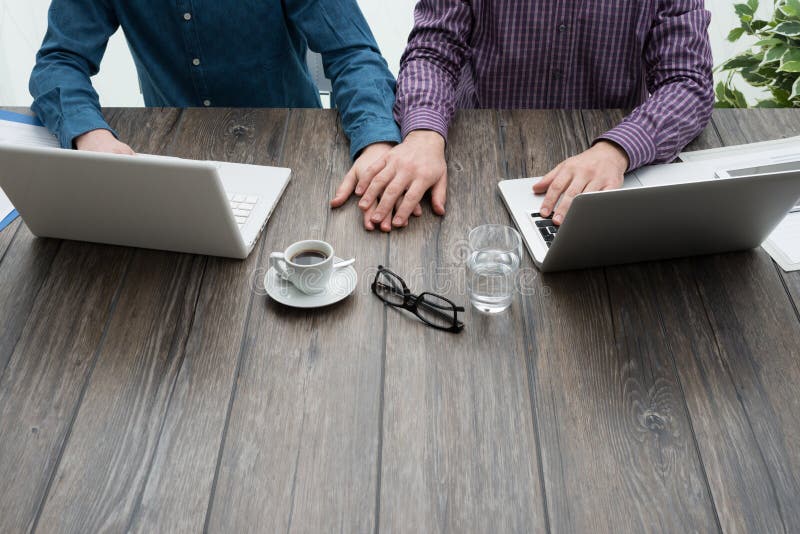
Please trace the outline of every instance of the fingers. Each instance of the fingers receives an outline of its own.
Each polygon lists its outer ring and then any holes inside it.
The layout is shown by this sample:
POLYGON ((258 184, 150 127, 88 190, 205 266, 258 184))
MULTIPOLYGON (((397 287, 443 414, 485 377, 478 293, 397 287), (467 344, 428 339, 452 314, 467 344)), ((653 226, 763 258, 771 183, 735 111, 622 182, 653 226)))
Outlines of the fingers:
POLYGON ((541 178, 537 183, 533 185, 533 190, 535 194, 541 194, 545 192, 548 188, 563 166, 563 163, 557 166, 541 178))
POLYGON ((364 194, 370 184, 377 174, 385 169, 388 163, 387 158, 383 157, 378 159, 368 166, 357 178, 357 183, 355 187, 355 194, 360 195, 364 194))
POLYGON ((333 199, 330 202, 330 207, 337 208, 344 204, 351 195, 356 187, 357 179, 355 165, 354 165, 345 176, 342 182, 337 189, 333 199))
POLYGON ((575 197, 583 191, 588 181, 587 179, 575 177, 572 181, 564 193, 553 217, 553 222, 557 225, 561 224, 575 197))
POLYGON ((569 185, 573 178, 572 174, 561 170, 555 176, 551 181, 544 199, 540 208, 541 215, 548 216, 553 210, 561 195, 569 185))
POLYGON ((369 207, 381 197, 389 183, 392 182, 395 177, 396 171, 392 166, 386 165, 378 174, 374 176, 364 192, 363 192, 361 201, 359 203, 359 207, 363 210, 369 207))
POLYGON ((409 189, 399 203, 394 218, 391 222, 395 227, 407 226, 408 219, 412 212, 419 208, 419 204, 425 192, 425 186, 418 181, 412 183, 409 189))
MULTIPOLYGON (((391 214, 398 201, 405 192, 409 181, 407 175, 398 173, 391 182, 386 187, 371 220, 376 223, 383 221, 385 218, 389 218, 391 224, 391 214)), ((373 184, 380 178, 376 177, 373 184)))
POLYGON ((440 179, 433 185, 432 190, 431 198, 433 210, 435 213, 441 216, 445 214, 446 197, 448 176, 447 178, 447 171, 445 170, 440 179))
POLYGON ((377 207, 377 203, 374 203, 373 205, 363 212, 362 217, 363 215, 363 220, 364 228, 369 231, 375 230, 375 226, 371 219, 375 208, 377 207))
POLYGON ((420 217, 422 214, 422 209, 421 204, 418 204, 414 207, 413 214, 416 217, 420 217))

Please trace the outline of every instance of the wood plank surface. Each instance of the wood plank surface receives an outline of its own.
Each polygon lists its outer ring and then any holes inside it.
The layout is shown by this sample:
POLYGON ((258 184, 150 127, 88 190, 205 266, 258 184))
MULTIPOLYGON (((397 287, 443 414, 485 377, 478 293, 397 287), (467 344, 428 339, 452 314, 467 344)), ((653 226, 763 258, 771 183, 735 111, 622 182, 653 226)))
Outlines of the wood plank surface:
MULTIPOLYGON (((707 531, 717 530, 713 509, 672 363, 659 345, 651 315, 643 319, 643 333, 637 340, 625 335, 636 327, 628 321, 625 305, 612 290, 615 270, 595 269, 542 275, 541 288, 526 300, 526 324, 537 349, 529 354, 532 393, 543 458, 543 474, 551 528, 555 531, 612 531, 616 532, 707 531)), ((581 151, 601 132, 585 134, 585 118, 578 112, 526 112, 509 112, 505 117, 505 147, 509 177, 541 176, 565 158, 581 151)), ((624 295, 635 302, 637 294, 624 295)))
MULTIPOLYGON (((368 292, 368 281, 361 275, 357 292, 341 303, 330 307, 307 311, 288 309, 261 295, 254 299, 242 349, 243 353, 207 528, 210 532, 245 531, 257 527, 263 531, 312 532, 370 532, 375 527, 383 337, 382 308, 368 292)), ((282 162, 293 169, 293 181, 267 229, 258 278, 262 277, 272 251, 282 251, 292 242, 305 238, 329 240, 341 258, 355 257, 360 276, 371 263, 385 257, 387 237, 363 232, 356 203, 332 212, 326 205, 348 168, 347 143, 334 113, 293 109, 282 162)))
MULTIPOLYGON (((20 286, 21 295, 36 295, 29 315, 0 381, 0 443, 0 477, 5 481, 0 491, 0 531, 14 532, 27 529, 34 525, 52 481, 107 331, 110 314, 119 297, 121 287, 134 253, 132 249, 73 242, 62 242, 39 291, 20 286)), ((156 148, 179 113, 174 111, 141 111, 132 115, 127 123, 120 125, 120 133, 138 149, 156 148)), ((26 262, 46 262, 52 240, 19 240, 20 263, 17 271, 24 278, 26 262)), ((37 280, 44 269, 32 268, 33 280, 37 280)), ((3 261, 3 273, 9 265, 10 249, 3 261)))
MULTIPOLYGON (((404 312, 385 308, 368 289, 379 263, 403 275, 413 292, 437 291, 468 307, 463 262, 468 229, 486 222, 511 223, 497 193, 497 179, 541 175, 622 119, 622 111, 460 111, 448 143, 450 185, 447 217, 433 216, 426 200, 423 217, 391 235, 364 231, 356 202, 332 211, 326 204, 351 162, 335 110, 106 110, 109 121, 135 150, 194 158, 292 167, 292 181, 250 258, 238 261, 35 238, 19 220, 0 234, 0 512, 1 532, 188 531, 432 531, 795 532, 800 524, 800 424, 797 389, 800 377, 800 273, 783 273, 763 250, 542 275, 525 253, 513 308, 497 318, 466 311, 464 332, 456 335, 431 330, 404 312), (271 253, 303 238, 326 238, 342 257, 356 257, 359 282, 355 295, 329 308, 305 311, 283 307, 265 296, 261 284, 271 253)), ((700 149, 798 134, 800 110, 715 110, 714 121, 689 148, 700 149)))
MULTIPOLYGON (((207 258, 191 327, 187 334, 182 365, 177 373, 168 377, 175 384, 169 401, 158 441, 147 453, 152 455, 149 477, 129 518, 130 530, 142 532, 165 531, 200 531, 203 527, 211 494, 215 470, 239 358, 245 324, 252 296, 251 275, 256 269, 258 252, 254 252, 246 261, 207 258)), ((180 157, 269 165, 277 164, 281 154, 289 112, 285 110, 186 110, 177 131, 170 151, 180 157)))
MULTIPOLYGON (((778 109, 772 110, 762 109, 743 112, 717 110, 715 121, 719 133, 726 145, 732 145, 798 136, 800 132, 800 109, 778 109)), ((792 298, 796 312, 800 309, 800 271, 788 273, 776 266, 792 298)), ((800 321, 800 313, 797 313, 798 319, 800 321)))
MULTIPOLYGON (((610 268, 609 273, 622 270, 625 275, 610 277, 612 294, 618 295, 630 311, 625 315, 634 321, 629 337, 641 342, 651 342, 654 336, 661 337, 657 328, 647 329, 641 323, 654 306, 663 334, 662 344, 671 354, 691 418, 692 428, 701 456, 721 527, 728 532, 781 531, 785 529, 784 518, 769 471, 762 458, 761 444, 743 400, 754 395, 745 393, 737 384, 740 375, 729 367, 731 361, 747 361, 750 348, 741 346, 729 351, 718 339, 730 339, 731 326, 710 321, 710 316, 731 304, 707 301, 702 280, 722 281, 726 278, 712 275, 705 270, 736 272, 757 257, 766 262, 759 272, 744 276, 736 282, 737 287, 756 287, 751 279, 772 281, 771 288, 775 290, 775 276, 763 251, 727 254, 704 258, 651 263, 641 267, 638 277, 635 268, 610 268), (627 298, 632 294, 644 295, 637 299, 627 298)), ((715 125, 710 126, 689 148, 693 150, 721 146, 715 125)), ((609 125, 597 120, 587 122, 587 132, 600 131, 609 125)), ((787 300, 778 293, 775 306, 789 308, 787 300)), ((619 119, 603 112, 595 112, 595 118, 606 116, 608 123, 619 119)), ((758 315, 759 309, 755 299, 753 309, 758 315)))
MULTIPOLYGON (((443 532, 447 531, 516 532, 543 531, 547 526, 536 441, 525 368, 526 339, 522 304, 518 298, 509 310, 499 317, 487 317, 469 308, 465 315, 465 330, 458 335, 430 329, 405 312, 387 308, 384 403, 380 497, 380 530, 386 532, 443 532)), ((426 204, 422 218, 413 220, 407 229, 392 231, 387 266, 403 277, 413 292, 435 291, 468 308, 465 290, 464 254, 468 230, 483 223, 511 223, 496 194, 496 180, 503 172, 497 114, 491 110, 460 113, 449 133, 449 188, 448 213, 443 219, 433 215, 426 204)))

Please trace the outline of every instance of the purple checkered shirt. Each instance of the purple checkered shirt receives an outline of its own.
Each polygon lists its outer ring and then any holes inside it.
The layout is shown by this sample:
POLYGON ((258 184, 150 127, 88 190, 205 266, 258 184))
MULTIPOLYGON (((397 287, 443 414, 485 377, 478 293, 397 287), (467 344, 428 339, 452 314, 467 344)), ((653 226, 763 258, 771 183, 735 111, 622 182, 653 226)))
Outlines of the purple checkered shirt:
POLYGON ((707 32, 710 17, 701 0, 420 0, 415 9, 415 25, 401 63, 395 110, 404 137, 413 130, 433 130, 447 138, 447 129, 456 108, 633 108, 632 114, 599 138, 616 142, 629 154, 630 171, 648 163, 669 161, 707 125, 713 106, 712 57, 707 32))

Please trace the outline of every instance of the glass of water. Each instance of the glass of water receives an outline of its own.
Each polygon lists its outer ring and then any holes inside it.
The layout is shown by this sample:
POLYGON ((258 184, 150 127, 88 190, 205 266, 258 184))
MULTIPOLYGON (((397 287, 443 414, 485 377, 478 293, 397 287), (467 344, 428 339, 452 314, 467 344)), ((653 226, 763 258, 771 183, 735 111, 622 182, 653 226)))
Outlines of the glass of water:
POLYGON ((471 304, 479 311, 488 314, 503 313, 511 304, 515 289, 516 275, 520 266, 522 250, 522 239, 515 229, 504 225, 490 224, 477 227, 471 230, 468 237, 469 255, 466 265, 466 273, 467 289, 471 304))

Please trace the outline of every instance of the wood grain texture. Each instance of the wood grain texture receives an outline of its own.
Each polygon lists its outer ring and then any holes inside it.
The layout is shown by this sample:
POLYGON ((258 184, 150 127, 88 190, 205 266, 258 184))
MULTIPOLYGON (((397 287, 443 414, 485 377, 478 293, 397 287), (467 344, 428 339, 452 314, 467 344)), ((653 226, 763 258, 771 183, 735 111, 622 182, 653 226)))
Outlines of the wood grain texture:
POLYGON ((73 532, 124 531, 130 520, 147 477, 169 399, 184 353, 184 345, 193 314, 205 258, 179 254, 138 250, 135 254, 108 328, 89 382, 36 528, 45 532, 73 532))
POLYGON ((0 376, 1 378, 27 321, 37 295, 45 280, 61 243, 56 240, 36 238, 19 219, 4 230, 5 249, 0 259, 0 324, 4 326, 0 330, 0 376))
MULTIPOLYGON (((50 266, 0 382, 0 458, 5 458, 0 467, 3 479, 10 482, 0 492, 0 531, 15 531, 29 528, 35 523, 49 488, 99 353, 108 325, 110 313, 116 301, 133 254, 131 249, 63 241, 50 266)), ((132 115, 127 123, 119 125, 118 130, 137 149, 157 146, 179 113, 174 111, 140 111, 132 115)), ((57 241, 36 239, 29 245, 27 240, 20 240, 20 270, 29 262, 48 257, 47 250, 30 252, 29 247, 51 247, 57 241)), ((35 290, 19 285, 20 296, 33 294, 35 290)), ((33 281, 39 278, 41 270, 34 268, 33 281)), ((114 111, 108 115, 113 121, 114 111)))
MULTIPOLYGON (((131 530, 142 532, 165 531, 198 531, 203 529, 239 357, 250 300, 253 296, 252 273, 257 270, 258 244, 256 250, 246 261, 208 258, 203 274, 202 285, 187 340, 182 366, 177 376, 159 440, 153 454, 152 467, 140 500, 130 520, 131 530)), ((268 165, 277 164, 282 150, 286 123, 289 114, 288 110, 187 110, 177 128, 171 152, 182 157, 268 165)))
POLYGON ((491 110, 459 114, 449 133, 449 165, 448 214, 443 218, 433 215, 426 204, 422 218, 413 220, 407 229, 392 232, 387 266, 403 277, 413 292, 434 291, 466 307, 464 332, 453 334, 429 329, 409 313, 386 308, 387 326, 380 501, 380 531, 385 532, 518 532, 543 531, 547 525, 525 365, 526 338, 524 334, 523 309, 518 298, 504 315, 490 318, 470 309, 465 289, 466 238, 470 229, 484 223, 511 223, 497 196, 496 183, 503 172, 497 114, 491 110))
POLYGON ((325 239, 332 243, 339 257, 355 257, 361 275, 358 292, 333 307, 308 311, 288 309, 261 295, 254 299, 242 349, 243 353, 208 523, 210 532, 254 530, 298 532, 372 532, 375 520, 383 333, 382 308, 369 294, 364 270, 375 260, 385 257, 386 236, 363 233, 357 208, 352 202, 345 208, 331 212, 325 207, 349 166, 346 141, 333 111, 293 110, 281 163, 293 169, 293 181, 267 229, 259 278, 263 277, 269 254, 301 239, 325 239))
MULTIPOLYGON (((711 531, 716 529, 712 505, 704 482, 701 463, 693 443, 690 426, 672 364, 659 345, 651 317, 644 319, 642 336, 634 341, 624 334, 637 327, 626 321, 624 305, 613 291, 613 270, 594 269, 571 273, 549 274, 541 277, 542 287, 526 300, 526 325, 536 350, 529 355, 530 375, 543 461, 543 474, 551 527, 555 531, 612 531, 616 532, 711 531)), ((509 176, 540 176, 567 157, 583 150, 601 132, 584 134, 586 124, 580 112, 541 112, 512 112, 505 116, 505 145, 509 176)), ((623 296, 635 301, 636 294, 623 296)))
MULTIPOLYGON (((743 347, 728 355, 718 343, 718 336, 727 336, 728 326, 710 322, 708 310, 719 306, 707 301, 697 281, 706 277, 696 267, 711 262, 728 265, 737 270, 752 253, 720 255, 696 260, 677 260, 609 270, 611 290, 625 305, 623 317, 634 325, 627 337, 647 347, 656 338, 671 355, 691 418, 692 425, 721 527, 728 532, 779 532, 785 529, 781 509, 769 471, 762 458, 761 445, 751 423, 751 416, 742 404, 742 390, 738 388, 728 362, 747 358, 743 347), (647 329, 642 323, 646 317, 652 317, 655 328, 647 329), (639 298, 629 298, 631 294, 639 294, 639 298)), ((690 145, 690 149, 714 148, 721 144, 713 123, 690 145)), ((620 119, 607 112, 592 112, 595 120, 587 120, 587 134, 608 127, 608 123, 620 119)), ((757 278, 775 279, 767 268, 757 278)), ((740 285, 754 285, 741 279, 740 285)))
MULTIPOLYGON (((800 110, 794 109, 784 109, 764 110, 730 111, 718 110, 714 117, 714 121, 719 134, 726 145, 732 145, 790 137, 800 135, 800 110)), ((776 266, 793 300, 795 311, 800 310, 800 271, 788 273, 776 266)), ((800 320, 800 312, 798 312, 798 320, 800 320)))

